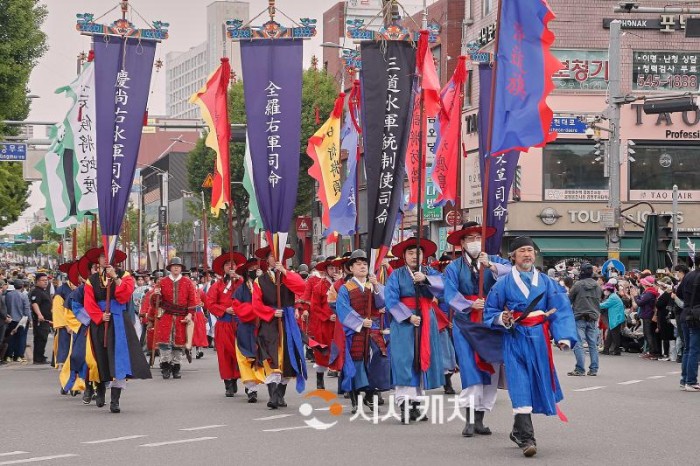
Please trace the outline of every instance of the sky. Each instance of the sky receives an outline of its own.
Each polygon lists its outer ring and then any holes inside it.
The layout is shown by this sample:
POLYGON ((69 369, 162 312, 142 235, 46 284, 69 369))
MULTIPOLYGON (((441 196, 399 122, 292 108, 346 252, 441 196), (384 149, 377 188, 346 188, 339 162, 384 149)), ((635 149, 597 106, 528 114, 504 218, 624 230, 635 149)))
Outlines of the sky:
MULTIPOLYGON (((33 70, 29 85, 30 93, 40 97, 33 100, 28 120, 57 122, 64 117, 69 105, 68 99, 54 94, 55 89, 70 83, 76 76, 76 59, 79 52, 89 50, 90 38, 79 34, 75 28, 77 13, 93 13, 97 19, 119 4, 118 0, 42 0, 48 9, 48 15, 42 28, 47 35, 48 50, 33 70)), ((200 44, 206 40, 206 6, 214 0, 131 0, 130 2, 143 17, 152 22, 158 20, 170 23, 169 38, 158 46, 156 57, 164 60, 168 52, 183 51, 200 44)), ((338 0, 276 0, 278 12, 277 21, 284 25, 291 25, 279 12, 284 13, 296 21, 303 17, 317 18, 317 37, 305 42, 304 59, 305 67, 309 66, 312 54, 321 55, 322 29, 323 12, 336 4, 338 0)), ((18 233, 26 231, 28 222, 36 211, 46 205, 37 183, 33 183, 29 200, 30 208, 24 212, 18 221, 4 229, 4 233, 18 233)), ((153 79, 151 96, 149 100, 149 114, 154 115, 165 115, 165 67, 153 79)), ((267 0, 249 0, 251 17, 265 10, 268 4, 267 0)), ((99 23, 108 24, 122 16, 118 8, 102 17, 99 23)), ((46 129, 35 126, 35 138, 44 139, 46 129)), ((253 24, 260 25, 270 17, 263 13, 253 24)), ((132 22, 141 27, 145 27, 145 22, 135 15, 132 22)))

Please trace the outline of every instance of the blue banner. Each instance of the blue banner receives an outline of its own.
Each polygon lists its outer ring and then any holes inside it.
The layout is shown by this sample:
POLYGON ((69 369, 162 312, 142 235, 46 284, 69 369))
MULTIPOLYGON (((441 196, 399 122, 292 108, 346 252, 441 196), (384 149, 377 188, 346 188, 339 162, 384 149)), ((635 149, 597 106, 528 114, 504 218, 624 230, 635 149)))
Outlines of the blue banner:
POLYGON ((486 215, 483 221, 485 225, 496 228, 496 233, 486 240, 486 253, 491 254, 496 254, 500 252, 507 214, 509 192, 512 186, 519 157, 519 152, 514 150, 506 153, 491 157, 486 156, 487 133, 489 121, 490 102, 493 70, 489 64, 480 64, 479 69, 479 112, 478 116, 480 163, 480 168, 482 188, 482 201, 485 207, 486 215), (486 162, 489 164, 489 179, 487 184, 484 178, 486 162), (488 193, 483 189, 488 184, 488 193))
POLYGON ((132 187, 149 92, 156 42, 143 40, 110 38, 107 42, 100 36, 96 36, 93 42, 95 70, 95 82, 98 212, 104 245, 111 259, 116 248, 116 240, 119 235, 132 187))
POLYGON ((301 130, 302 63, 302 41, 282 40, 240 41, 245 104, 248 126, 247 130, 253 173, 253 180, 258 206, 265 230, 273 234, 288 232, 296 203, 298 183, 301 130))

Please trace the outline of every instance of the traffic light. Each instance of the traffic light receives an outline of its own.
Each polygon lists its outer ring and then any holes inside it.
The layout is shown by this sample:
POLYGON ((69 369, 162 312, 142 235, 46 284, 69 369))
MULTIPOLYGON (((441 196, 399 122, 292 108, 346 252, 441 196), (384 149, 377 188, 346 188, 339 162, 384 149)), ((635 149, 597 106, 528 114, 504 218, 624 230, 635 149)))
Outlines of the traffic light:
POLYGON ((643 107, 644 114, 657 114, 690 111, 696 111, 698 108, 696 97, 692 96, 684 96, 680 97, 645 100, 643 107))
POLYGON ((672 218, 672 214, 659 214, 657 217, 657 249, 659 252, 666 253, 670 250, 670 247, 672 239, 672 223, 671 225, 672 218))

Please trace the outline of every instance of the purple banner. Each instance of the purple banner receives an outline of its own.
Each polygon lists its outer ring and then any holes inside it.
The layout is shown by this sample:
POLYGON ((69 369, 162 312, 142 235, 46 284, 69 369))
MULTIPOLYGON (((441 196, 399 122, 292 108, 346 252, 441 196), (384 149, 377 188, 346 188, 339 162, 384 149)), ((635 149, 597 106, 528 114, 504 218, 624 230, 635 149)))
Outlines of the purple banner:
POLYGON ((151 74, 156 46, 156 42, 152 41, 128 39, 124 40, 113 38, 105 43, 101 36, 97 36, 93 42, 95 71, 97 174, 98 212, 103 239, 111 257, 116 245, 116 238, 119 234, 132 187, 150 86, 151 74))
POLYGON ((258 206, 265 229, 271 233, 288 232, 296 204, 298 183, 301 129, 302 63, 302 41, 282 40, 264 40, 260 41, 240 42, 249 145, 251 154, 253 177, 258 206))
POLYGON ((496 233, 486 240, 486 253, 491 254, 498 254, 500 251, 507 213, 509 192, 512 186, 519 157, 519 151, 511 151, 497 156, 487 157, 486 152, 487 135, 489 120, 491 90, 493 74, 492 69, 488 64, 480 64, 479 69, 479 104, 478 127, 480 162, 480 168, 482 187, 482 199, 487 213, 484 221, 487 226, 496 228, 496 233), (486 184, 484 179, 485 169, 485 163, 490 163, 489 172, 488 193, 483 189, 486 184))

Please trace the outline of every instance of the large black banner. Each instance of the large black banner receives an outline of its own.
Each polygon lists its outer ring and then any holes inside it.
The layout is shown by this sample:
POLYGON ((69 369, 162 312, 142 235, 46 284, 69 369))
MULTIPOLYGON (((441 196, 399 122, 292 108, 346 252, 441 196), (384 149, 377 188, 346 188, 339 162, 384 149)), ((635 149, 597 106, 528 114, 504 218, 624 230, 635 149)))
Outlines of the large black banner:
POLYGON ((403 201, 403 190, 405 153, 410 126, 411 104, 411 89, 415 68, 415 51, 409 42, 366 42, 361 45, 362 70, 361 75, 363 106, 363 127, 365 166, 367 179, 368 244, 374 265, 376 259, 383 257, 391 243, 398 213, 403 201))

